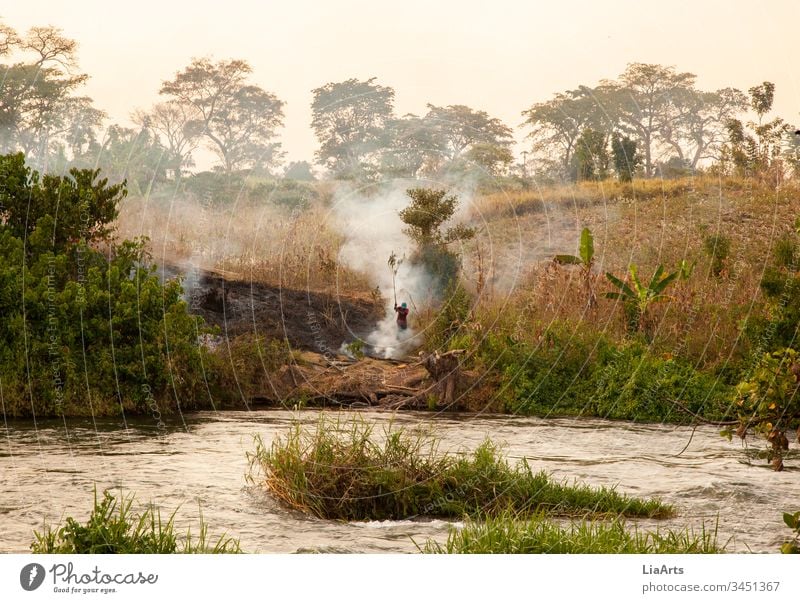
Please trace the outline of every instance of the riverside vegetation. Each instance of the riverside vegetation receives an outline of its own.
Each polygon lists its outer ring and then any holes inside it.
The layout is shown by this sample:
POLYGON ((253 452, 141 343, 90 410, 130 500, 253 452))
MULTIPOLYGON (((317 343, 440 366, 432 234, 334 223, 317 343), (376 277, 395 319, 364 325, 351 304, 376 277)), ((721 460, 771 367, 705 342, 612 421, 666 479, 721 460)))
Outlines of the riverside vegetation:
POLYGON ((432 434, 389 426, 377 433, 374 425, 357 418, 344 422, 323 417, 314 428, 295 424, 284 437, 278 438, 268 447, 257 437, 254 452, 250 454, 250 482, 263 481, 269 491, 287 506, 326 519, 362 520, 367 519, 402 519, 419 515, 452 518, 483 513, 496 515, 508 510, 528 515, 544 512, 564 516, 603 515, 658 518, 671 517, 673 509, 657 500, 644 500, 626 496, 611 489, 556 482, 543 471, 535 472, 524 459, 514 466, 504 459, 496 445, 487 440, 471 454, 443 454, 438 451, 438 439, 432 434))
MULTIPOLYGON (((740 423, 737 434, 766 436, 774 469, 780 469, 791 431, 800 426, 796 403, 796 370, 788 371, 779 400, 742 396, 740 384, 750 383, 772 353, 776 366, 790 366, 800 300, 795 219, 800 213, 800 194, 792 181, 777 188, 755 179, 701 177, 664 182, 580 183, 572 187, 506 195, 503 205, 491 194, 473 202, 487 224, 477 232, 468 222, 445 231, 456 205, 452 196, 414 191, 417 199, 441 209, 433 223, 413 224, 416 214, 410 210, 403 214, 419 248, 411 261, 447 267, 440 303, 418 309, 415 319, 425 332, 423 349, 465 350, 459 368, 481 375, 481 385, 459 394, 459 408, 540 416, 579 415, 639 421, 740 423), (619 216, 600 232, 585 225, 574 237, 579 254, 572 257, 566 241, 530 266, 511 290, 503 290, 504 249, 513 230, 532 237, 543 227, 542 209, 558 214, 577 201, 580 223, 596 225, 609 205, 619 216), (686 242, 681 251, 667 246, 654 255, 664 213, 686 242), (723 234, 708 229, 720 209, 710 201, 722 193, 728 207, 723 234), (749 219, 733 219, 762 213, 771 210, 779 234, 749 219), (482 251, 490 240, 498 252, 488 259, 482 251), (635 240, 638 260, 630 263, 630 240, 635 240), (449 245, 462 245, 457 255, 449 245)), ((0 157, 3 217, 0 232, 3 325, 0 358, 4 412, 12 416, 112 415, 123 412, 169 414, 196 409, 246 405, 293 357, 285 342, 243 334, 215 348, 198 343, 216 331, 191 311, 179 280, 160 282, 141 233, 132 228, 125 185, 111 185, 95 170, 73 170, 69 176, 40 176, 17 154, 0 157)), ((335 261, 344 240, 323 217, 330 196, 321 196, 284 223, 285 249, 253 247, 252 255, 220 256, 221 266, 240 269, 255 283, 281 287, 304 282, 334 307, 338 296, 378 300, 366 277, 335 261), (316 232, 313 243, 300 232, 316 232)), ((218 236, 210 231, 212 221, 187 222, 173 242, 218 236)), ((242 237, 252 228, 252 214, 245 206, 231 236, 242 237)), ((166 220, 156 205, 147 212, 152 225, 166 220)), ((769 379, 761 375, 757 391, 770 392, 769 379)), ((167 248, 179 258, 187 249, 167 248)))
POLYGON ((190 528, 183 536, 177 534, 174 525, 177 509, 164 521, 159 510, 152 504, 139 511, 133 509, 134 495, 114 495, 107 491, 103 493, 103 499, 99 500, 95 488, 93 508, 85 524, 69 516, 62 527, 45 526, 42 532, 35 532, 31 549, 34 553, 57 554, 152 554, 197 553, 207 554, 242 553, 238 540, 223 535, 214 541, 210 538, 207 525, 201 515, 197 533, 193 535, 190 528))

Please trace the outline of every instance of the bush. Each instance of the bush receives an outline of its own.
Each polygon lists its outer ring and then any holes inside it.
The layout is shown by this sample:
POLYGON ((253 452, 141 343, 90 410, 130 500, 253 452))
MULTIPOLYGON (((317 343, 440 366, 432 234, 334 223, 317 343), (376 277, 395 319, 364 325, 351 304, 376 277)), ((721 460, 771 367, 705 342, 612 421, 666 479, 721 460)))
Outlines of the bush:
POLYGON ((725 268, 730 252, 730 239, 723 235, 708 235, 704 240, 704 248, 711 261, 711 270, 713 275, 719 277, 725 268))
POLYGON ((443 455, 438 453, 438 441, 434 436, 386 427, 381 435, 374 434, 375 425, 356 419, 345 424, 333 423, 322 417, 315 429, 308 429, 296 422, 285 437, 276 438, 268 449, 258 437, 255 452, 248 455, 251 468, 249 480, 255 482, 262 472, 267 489, 286 506, 326 519, 365 520, 401 519, 419 515, 457 518, 473 514, 495 515, 507 510, 528 515, 544 512, 556 514, 608 514, 647 517, 664 517, 672 515, 672 509, 656 500, 642 500, 621 495, 614 490, 554 482, 545 472, 534 472, 524 460, 512 467, 500 456, 498 448, 488 440, 470 455, 443 455))
POLYGON ((582 329, 571 329, 554 322, 544 332, 536 345, 526 342, 516 341, 500 332, 488 334, 482 340, 477 354, 484 369, 502 375, 506 411, 520 414, 546 416, 555 415, 581 415, 640 421, 690 422, 693 417, 677 405, 676 401, 689 410, 710 419, 725 418, 731 388, 712 375, 698 371, 686 361, 665 355, 659 356, 637 341, 616 345, 609 342, 604 334, 582 329))
POLYGON ((183 538, 175 534, 174 521, 177 510, 164 522, 158 509, 150 505, 140 512, 132 512, 134 496, 121 496, 117 498, 106 490, 100 502, 95 489, 94 506, 86 523, 82 524, 70 516, 62 528, 45 527, 42 533, 34 532, 34 541, 31 546, 32 553, 55 554, 160 554, 183 553, 242 553, 238 540, 222 536, 214 544, 208 538, 208 528, 201 516, 199 530, 195 540, 189 530, 183 538))
POLYGON ((118 414, 121 410, 152 414, 156 418, 178 409, 188 410, 205 405, 204 350, 197 345, 198 335, 206 332, 201 320, 189 314, 178 281, 161 283, 144 250, 144 241, 105 242, 108 250, 101 252, 89 244, 102 241, 125 190, 106 186, 95 171, 73 170, 69 178, 47 176, 41 179, 21 163, 21 156, 0 157, 0 179, 5 221, 0 224, 0 361, 5 412, 12 416, 81 414, 88 415, 118 414), (16 217, 28 198, 36 200, 24 225, 16 217), (50 196, 63 193, 57 221, 49 212, 56 212, 50 196))

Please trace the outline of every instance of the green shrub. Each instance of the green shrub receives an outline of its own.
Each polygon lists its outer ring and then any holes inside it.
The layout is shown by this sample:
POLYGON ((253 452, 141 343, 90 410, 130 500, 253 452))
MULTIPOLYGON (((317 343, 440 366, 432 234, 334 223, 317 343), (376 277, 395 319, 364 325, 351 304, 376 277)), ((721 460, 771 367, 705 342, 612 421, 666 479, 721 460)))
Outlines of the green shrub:
POLYGON ((581 415, 640 421, 690 422, 693 418, 674 402, 711 420, 726 417, 731 388, 715 376, 698 371, 686 361, 666 355, 657 356, 643 344, 635 341, 619 345, 612 345, 604 334, 587 329, 571 329, 554 322, 543 334, 537 345, 526 342, 515 341, 501 332, 491 333, 481 340, 478 354, 483 369, 495 372, 502 376, 501 393, 505 401, 505 410, 518 414, 545 416, 554 415, 581 415))
POLYGON ((665 517, 672 514, 672 508, 657 501, 631 498, 610 489, 554 482, 545 472, 534 472, 525 460, 512 467, 502 458, 497 447, 488 440, 470 455, 438 454, 438 439, 428 434, 386 427, 382 434, 375 434, 375 425, 356 418, 346 423, 331 422, 323 416, 315 428, 307 428, 296 422, 285 436, 276 438, 268 449, 258 437, 255 452, 248 455, 251 468, 249 480, 255 482, 262 479, 268 490, 283 504, 325 519, 364 520, 401 519, 419 515, 457 518, 473 514, 499 514, 509 509, 527 515, 544 512, 565 515, 606 514, 651 517, 665 517))
POLYGON ((714 276, 720 276, 725 268, 730 252, 730 239, 724 235, 709 235, 704 238, 704 248, 711 261, 711 271, 714 276))
POLYGON ((0 157, 0 186, 3 218, 0 225, 0 357, 5 412, 12 416, 79 414, 88 415, 118 414, 121 410, 152 414, 156 418, 178 409, 189 410, 207 404, 203 359, 206 352, 197 345, 198 336, 206 331, 201 320, 189 314, 179 282, 161 283, 144 250, 144 241, 109 242, 106 236, 125 189, 107 186, 96 171, 73 170, 68 177, 40 176, 26 167, 21 155, 0 157), (26 220, 20 220, 28 199, 32 201, 26 220), (96 248, 101 242, 107 247, 103 252, 96 248), (58 221, 49 212, 58 212, 58 221))
POLYGON ((49 554, 159 554, 182 553, 242 553, 238 540, 222 536, 215 542, 209 541, 208 528, 201 516, 198 534, 194 538, 189 530, 184 537, 178 537, 174 528, 175 512, 164 522, 158 509, 150 505, 140 512, 132 511, 134 496, 122 496, 118 498, 107 491, 100 502, 95 489, 93 508, 85 525, 71 517, 67 518, 64 526, 55 528, 46 525, 42 533, 34 532, 34 541, 31 546, 31 552, 49 554))

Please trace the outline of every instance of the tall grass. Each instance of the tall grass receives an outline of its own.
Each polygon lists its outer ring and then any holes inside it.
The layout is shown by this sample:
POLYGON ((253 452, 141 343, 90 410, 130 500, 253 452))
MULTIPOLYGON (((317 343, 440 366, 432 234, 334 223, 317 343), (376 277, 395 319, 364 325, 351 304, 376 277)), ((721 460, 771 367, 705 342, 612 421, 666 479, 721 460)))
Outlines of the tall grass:
POLYGON ((328 220, 329 211, 319 202, 300 210, 290 211, 270 204, 238 203, 217 207, 201 204, 187 196, 162 201, 139 198, 129 199, 122 205, 117 225, 118 237, 148 236, 153 260, 160 265, 166 262, 182 264, 188 261, 201 268, 221 270, 232 278, 301 290, 328 291, 369 294, 373 287, 364 276, 338 261, 339 249, 345 239, 328 220))
POLYGON ((704 525, 698 534, 689 528, 679 531, 668 530, 643 531, 635 527, 630 530, 622 519, 609 522, 581 521, 563 526, 542 516, 523 519, 508 513, 500 516, 468 520, 462 529, 451 528, 446 542, 442 544, 430 539, 419 550, 424 553, 513 554, 649 554, 722 553, 725 547, 718 544, 716 531, 707 531, 704 525))
POLYGON ((364 520, 400 519, 422 515, 453 518, 476 514, 496 515, 509 510, 523 514, 548 513, 562 515, 617 515, 658 518, 671 516, 673 509, 657 500, 644 500, 623 495, 612 488, 600 488, 554 481, 545 471, 535 472, 524 459, 512 467, 501 455, 497 446, 488 440, 472 453, 463 455, 439 453, 439 439, 431 434, 387 425, 379 434, 375 425, 358 418, 332 421, 323 416, 314 428, 295 423, 285 436, 276 438, 268 448, 258 436, 255 451, 249 455, 251 482, 261 482, 283 505, 327 519, 364 520))
POLYGON ((230 553, 241 553, 239 541, 224 535, 215 540, 210 539, 207 526, 201 515, 199 530, 194 537, 189 529, 183 537, 175 532, 174 522, 177 511, 173 512, 166 521, 162 520, 160 511, 151 504, 140 511, 132 510, 134 496, 115 496, 108 491, 104 492, 102 501, 98 499, 95 489, 93 508, 87 521, 83 524, 72 517, 67 518, 64 526, 53 528, 46 525, 42 532, 35 531, 31 549, 34 553, 57 554, 146 554, 201 553, 217 554, 230 553))

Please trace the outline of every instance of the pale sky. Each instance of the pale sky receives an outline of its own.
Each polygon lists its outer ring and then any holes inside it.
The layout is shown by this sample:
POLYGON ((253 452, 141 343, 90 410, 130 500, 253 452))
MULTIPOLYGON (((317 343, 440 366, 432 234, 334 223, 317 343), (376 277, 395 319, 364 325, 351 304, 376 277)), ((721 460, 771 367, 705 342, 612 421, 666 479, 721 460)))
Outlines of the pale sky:
POLYGON ((312 160, 317 143, 310 128, 311 90, 328 82, 377 76, 379 83, 396 89, 396 112, 423 114, 427 102, 439 105, 462 104, 484 110, 516 129, 525 108, 560 91, 618 76, 629 62, 656 62, 698 74, 697 87, 710 90, 730 85, 745 90, 767 79, 776 84, 775 112, 792 123, 800 123, 800 34, 800 3, 796 0, 663 0, 590 0, 510 1, 362 0, 253 2, 241 0, 208 1, 140 0, 126 3, 103 0, 35 0, 7 2, 0 9, 0 19, 21 32, 33 25, 54 25, 79 42, 79 67, 92 77, 84 90, 116 122, 127 124, 131 110, 148 107, 158 99, 159 85, 198 56, 247 59, 254 68, 252 80, 285 101, 285 126, 279 134, 288 160, 312 160))

